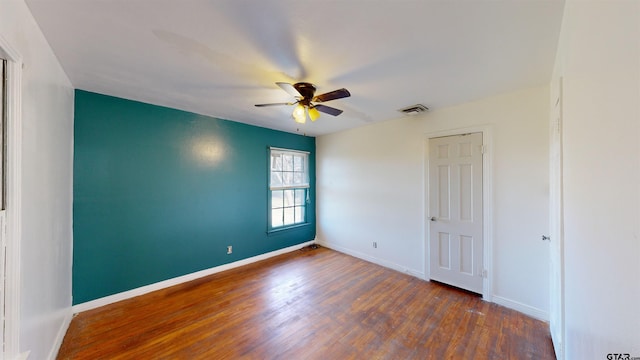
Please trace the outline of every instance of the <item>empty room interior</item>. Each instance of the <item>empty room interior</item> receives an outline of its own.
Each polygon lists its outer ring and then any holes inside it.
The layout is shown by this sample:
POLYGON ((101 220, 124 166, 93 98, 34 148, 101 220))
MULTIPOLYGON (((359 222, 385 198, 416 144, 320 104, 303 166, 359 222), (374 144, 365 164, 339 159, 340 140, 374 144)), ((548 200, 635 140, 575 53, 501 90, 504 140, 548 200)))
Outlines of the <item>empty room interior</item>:
POLYGON ((0 239, 2 359, 223 359, 367 359, 628 359, 640 356, 640 2, 632 0, 327 1, 151 1, 0 0, 0 56, 2 65, 0 239))

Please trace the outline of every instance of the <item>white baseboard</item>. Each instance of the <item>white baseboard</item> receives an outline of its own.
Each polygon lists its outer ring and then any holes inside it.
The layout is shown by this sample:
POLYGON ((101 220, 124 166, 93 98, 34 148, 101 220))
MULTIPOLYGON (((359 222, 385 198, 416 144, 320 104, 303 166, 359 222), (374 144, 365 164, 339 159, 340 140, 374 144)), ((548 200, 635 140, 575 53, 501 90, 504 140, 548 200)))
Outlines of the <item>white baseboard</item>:
MULTIPOLYGON (((70 324, 73 317, 73 313, 71 309, 72 308, 68 308, 64 316, 63 321, 59 329, 53 346, 49 353, 48 360, 56 360, 58 353, 68 329, 70 324)), ((27 359, 29 353, 25 353, 23 359, 27 359)))
POLYGON ((497 304, 520 312, 531 317, 544 321, 549 321, 549 313, 546 311, 512 300, 496 295, 492 295, 492 302, 497 304))
POLYGON ((181 276, 141 287, 90 301, 72 306, 72 313, 78 313, 96 308, 138 296, 193 280, 213 274, 245 265, 273 257, 279 255, 294 251, 315 243, 315 239, 307 242, 248 258, 181 276))
POLYGON ((31 351, 26 351, 24 352, 19 354, 13 359, 16 360, 24 360, 28 359, 30 352, 31 351))
MULTIPOLYGON (((397 264, 376 258, 366 254, 355 251, 351 249, 317 239, 316 238, 316 243, 320 245, 361 259, 382 266, 414 276, 424 280, 429 281, 423 272, 413 270, 397 264)), ((512 300, 496 295, 491 294, 483 298, 486 301, 493 302, 497 304, 520 312, 524 314, 543 321, 549 321, 549 315, 546 311, 512 300)))
POLYGON ((384 260, 362 253, 334 244, 317 239, 316 240, 317 244, 351 256, 356 257, 369 262, 385 267, 419 278, 425 280, 425 273, 418 271, 384 260))
MULTIPOLYGON (((331 243, 317 239, 260 255, 185 275, 116 294, 72 306, 72 312, 67 315, 56 339, 56 345, 49 358, 54 359, 66 333, 73 314, 89 310, 145 294, 151 292, 193 280, 213 274, 245 265, 297 250, 314 243, 358 258, 382 266, 428 281, 424 273, 384 260, 331 243)), ((496 295, 491 295, 490 301, 543 321, 549 321, 549 314, 544 310, 496 295)))

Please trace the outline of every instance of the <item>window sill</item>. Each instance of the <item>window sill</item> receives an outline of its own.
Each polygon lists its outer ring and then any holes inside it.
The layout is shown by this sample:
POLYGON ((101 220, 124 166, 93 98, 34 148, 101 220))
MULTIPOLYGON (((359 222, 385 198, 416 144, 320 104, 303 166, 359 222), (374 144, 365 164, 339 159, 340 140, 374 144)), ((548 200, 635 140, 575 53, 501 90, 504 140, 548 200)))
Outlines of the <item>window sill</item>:
POLYGON ((268 230, 267 233, 268 236, 273 235, 275 235, 279 233, 285 232, 289 230, 298 229, 304 227, 310 226, 312 224, 310 223, 300 223, 302 224, 297 224, 289 226, 286 226, 268 230))

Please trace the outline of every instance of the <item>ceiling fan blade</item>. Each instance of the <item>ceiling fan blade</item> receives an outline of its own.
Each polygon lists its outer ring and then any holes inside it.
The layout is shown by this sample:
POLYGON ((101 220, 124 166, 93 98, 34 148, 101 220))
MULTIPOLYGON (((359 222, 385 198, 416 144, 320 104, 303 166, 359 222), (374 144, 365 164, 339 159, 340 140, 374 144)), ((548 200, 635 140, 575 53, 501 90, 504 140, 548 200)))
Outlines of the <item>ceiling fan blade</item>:
POLYGON ((273 103, 259 104, 255 104, 256 107, 262 107, 275 106, 290 105, 294 105, 295 103, 286 102, 284 103, 273 103))
POLYGON ((276 82, 277 85, 289 94, 294 97, 298 97, 301 96, 301 95, 295 87, 291 84, 284 82, 276 82))
POLYGON ((341 89, 335 90, 330 92, 318 95, 313 98, 313 101, 320 102, 324 102, 337 99, 348 97, 351 95, 349 91, 347 89, 343 88, 341 89))
POLYGON ((314 108, 321 112, 331 115, 336 116, 340 115, 343 111, 335 108, 323 105, 317 104, 319 105, 315 105, 314 108))

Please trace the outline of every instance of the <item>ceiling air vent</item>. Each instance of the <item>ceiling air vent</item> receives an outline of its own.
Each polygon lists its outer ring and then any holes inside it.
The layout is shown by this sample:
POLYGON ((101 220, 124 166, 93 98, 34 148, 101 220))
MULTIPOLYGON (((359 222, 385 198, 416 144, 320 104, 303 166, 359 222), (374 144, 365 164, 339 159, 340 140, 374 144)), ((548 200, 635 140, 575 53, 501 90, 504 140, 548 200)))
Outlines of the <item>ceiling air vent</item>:
POLYGON ((398 110, 401 112, 407 115, 415 115, 429 110, 427 107, 421 104, 417 104, 398 110))

